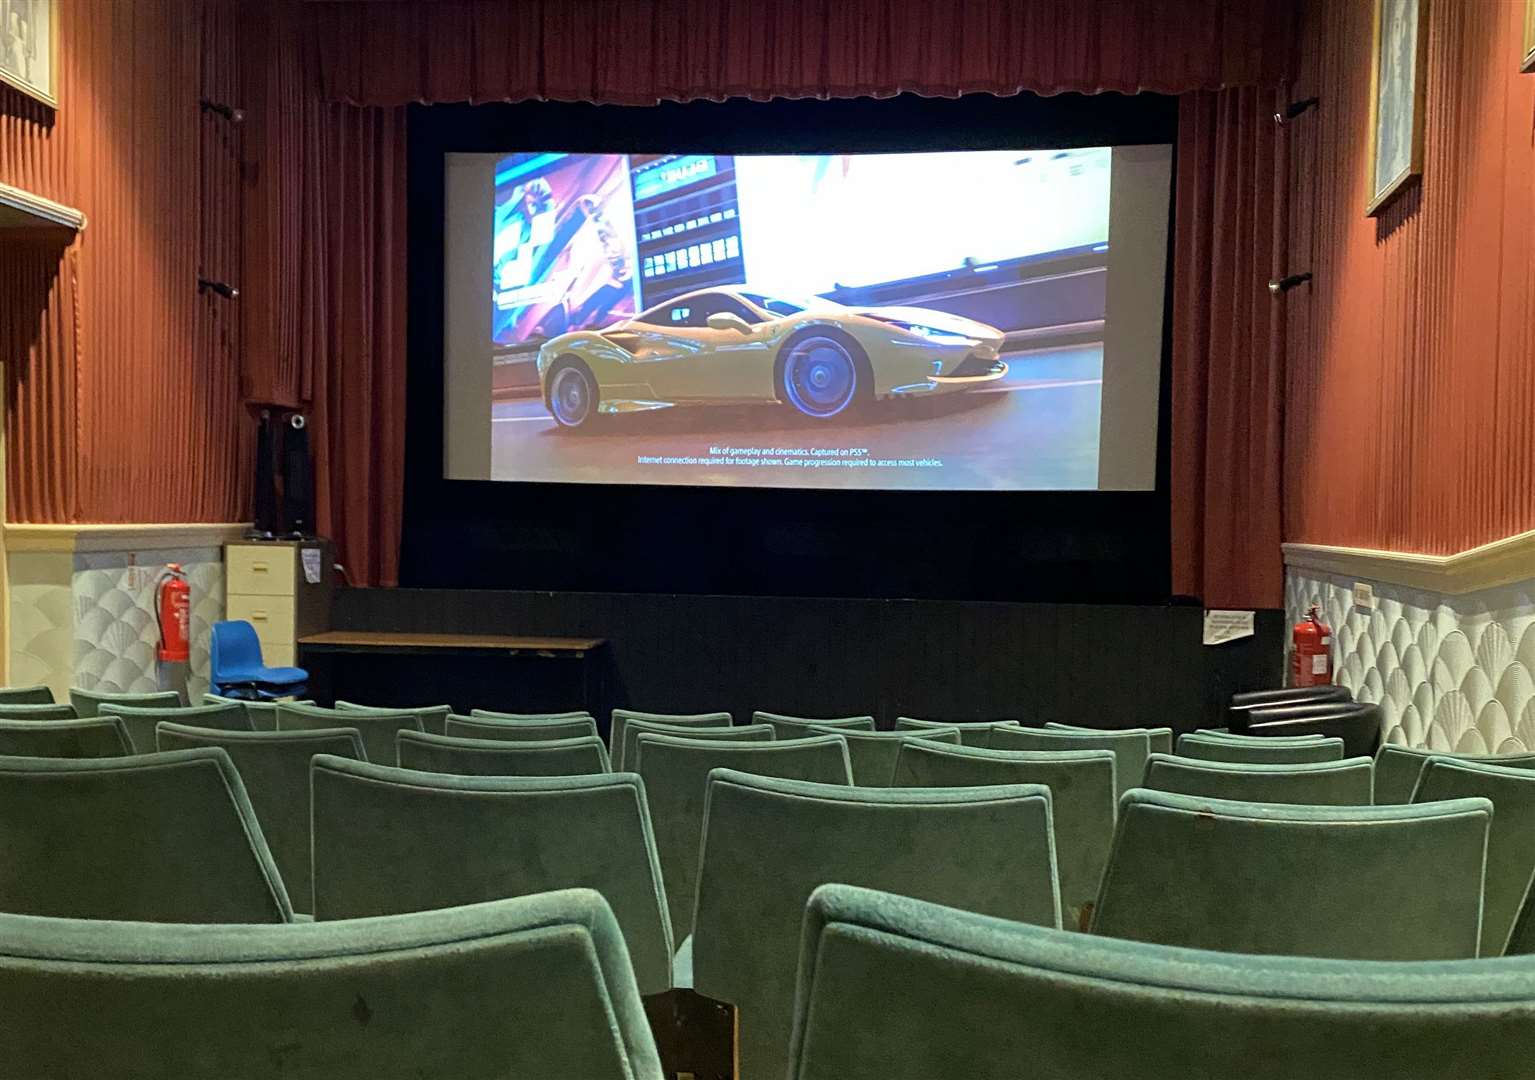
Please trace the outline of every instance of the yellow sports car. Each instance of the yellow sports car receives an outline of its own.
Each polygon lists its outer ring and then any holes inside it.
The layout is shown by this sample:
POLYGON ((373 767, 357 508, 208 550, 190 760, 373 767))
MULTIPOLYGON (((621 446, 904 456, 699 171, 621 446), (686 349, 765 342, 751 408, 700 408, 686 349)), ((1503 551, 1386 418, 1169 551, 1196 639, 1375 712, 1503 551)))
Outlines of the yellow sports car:
POLYGON ((785 403, 806 416, 827 420, 862 402, 906 396, 930 396, 1000 379, 1008 369, 998 356, 1003 336, 999 330, 958 316, 916 307, 850 308, 825 299, 792 300, 734 287, 690 292, 599 331, 577 331, 553 337, 540 348, 537 365, 544 401, 561 429, 581 429, 600 415, 699 404, 785 403))

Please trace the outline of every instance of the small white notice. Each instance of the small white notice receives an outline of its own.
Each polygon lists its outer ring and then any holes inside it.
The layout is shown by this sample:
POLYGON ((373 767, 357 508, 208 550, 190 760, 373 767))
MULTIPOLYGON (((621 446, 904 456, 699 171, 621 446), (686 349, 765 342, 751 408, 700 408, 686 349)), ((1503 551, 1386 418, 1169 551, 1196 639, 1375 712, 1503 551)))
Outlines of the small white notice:
POLYGON ((1356 608, 1368 611, 1373 610, 1375 606, 1375 599, 1372 585, 1364 582, 1356 582, 1353 586, 1353 603, 1356 608))
POLYGON ((1250 610, 1246 611, 1228 610, 1207 610, 1204 615, 1203 636, 1203 644, 1207 646, 1218 645, 1253 636, 1254 632, 1254 612, 1250 610))
POLYGON ((303 548, 300 553, 305 580, 308 584, 315 585, 321 583, 322 573, 321 550, 317 548, 303 548))

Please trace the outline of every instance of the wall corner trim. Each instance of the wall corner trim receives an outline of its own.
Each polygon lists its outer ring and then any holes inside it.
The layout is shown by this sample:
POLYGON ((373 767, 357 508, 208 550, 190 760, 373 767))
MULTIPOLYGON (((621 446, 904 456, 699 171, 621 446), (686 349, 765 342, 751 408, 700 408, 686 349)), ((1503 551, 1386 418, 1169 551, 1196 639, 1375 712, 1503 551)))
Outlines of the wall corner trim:
POLYGON ((1285 567, 1394 584, 1453 596, 1535 578, 1535 529, 1450 555, 1436 555, 1288 542, 1282 545, 1285 567))
POLYGON ((0 544, 7 552, 87 552, 166 549, 196 547, 220 547, 230 541, 240 539, 249 528, 248 523, 149 523, 45 524, 6 523, 0 530, 0 544))

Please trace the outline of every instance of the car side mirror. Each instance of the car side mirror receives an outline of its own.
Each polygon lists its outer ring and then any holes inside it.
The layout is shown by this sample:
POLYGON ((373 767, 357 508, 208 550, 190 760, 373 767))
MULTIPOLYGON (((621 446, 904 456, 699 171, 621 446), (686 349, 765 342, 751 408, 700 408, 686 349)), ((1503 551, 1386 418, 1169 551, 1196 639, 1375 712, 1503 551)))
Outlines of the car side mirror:
POLYGON ((730 312, 716 312, 708 316, 706 321, 709 328, 717 331, 733 330, 743 334, 750 334, 752 330, 751 326, 737 314, 730 312))

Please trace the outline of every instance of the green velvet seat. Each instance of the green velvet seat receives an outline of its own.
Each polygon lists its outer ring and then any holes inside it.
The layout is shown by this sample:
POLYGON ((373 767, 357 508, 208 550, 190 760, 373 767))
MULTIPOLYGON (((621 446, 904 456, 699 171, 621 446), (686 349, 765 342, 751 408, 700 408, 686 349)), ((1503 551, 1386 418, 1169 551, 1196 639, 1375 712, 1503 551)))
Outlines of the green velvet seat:
POLYGON ((1491 755, 1457 754, 1425 748, 1412 748, 1384 743, 1375 754, 1375 803, 1380 804, 1402 804, 1410 802, 1425 762, 1431 755, 1522 769, 1535 769, 1535 752, 1491 755))
POLYGON ((379 709, 367 710, 357 708, 335 709, 312 705, 289 704, 285 702, 278 705, 276 719, 277 731, 331 730, 339 728, 356 729, 361 735, 368 760, 384 763, 394 762, 396 754, 395 739, 400 730, 423 731, 424 727, 420 714, 414 710, 379 709))
POLYGON ((1426 760, 1411 800, 1416 804, 1471 797, 1485 797, 1492 802, 1494 810, 1488 838, 1480 955, 1491 958, 1503 954, 1513 926, 1535 874, 1535 771, 1438 756, 1426 760))
POLYGON ((1135 788, 1121 800, 1114 844, 1091 927, 1095 933, 1157 943, 1235 952, 1381 960, 1452 959, 1477 956, 1487 835, 1493 811, 1487 799, 1464 799, 1411 806, 1311 806, 1231 802, 1135 788))
MULTIPOLYGON (((201 704, 240 704, 246 711, 252 730, 265 731, 276 731, 276 711, 279 703, 275 701, 257 701, 229 698, 212 694, 204 694, 201 699, 201 704)), ((315 705, 314 700, 302 699, 284 703, 303 705, 315 705)))
POLYGON ((813 734, 842 734, 847 742, 854 783, 861 787, 891 787, 897 759, 903 746, 913 742, 931 742, 960 746, 960 730, 953 726, 919 730, 863 731, 827 726, 811 725, 810 729, 813 734))
POLYGON ((877 727, 873 716, 865 715, 835 718, 811 718, 772 713, 758 710, 752 713, 751 724, 769 723, 775 730, 777 739, 794 739, 803 738, 817 734, 818 730, 827 726, 853 730, 875 731, 877 727))
POLYGON ((989 747, 992 729, 996 727, 1019 727, 1018 721, 966 721, 950 723, 902 716, 897 718, 894 729, 900 731, 940 730, 952 727, 959 729, 961 744, 966 746, 989 747))
POLYGON ((684 737, 646 732, 639 736, 634 754, 633 769, 643 779, 666 890, 674 941, 679 943, 691 933, 700 843, 708 775, 714 768, 726 768, 745 773, 844 786, 853 783, 846 742, 841 734, 786 740, 739 742, 684 737))
MULTIPOLYGON (((730 728, 734 723, 732 715, 725 711, 685 714, 673 714, 646 712, 620 708, 612 710, 609 737, 610 752, 615 770, 625 770, 627 740, 625 734, 630 722, 635 721, 653 725, 660 724, 670 728, 730 728)), ((753 725, 761 723, 754 719, 753 725)))
POLYGON ((1142 784, 1145 788, 1207 798, 1264 803, 1284 803, 1345 806, 1366 806, 1372 804, 1373 761, 1368 757, 1292 764, 1215 761, 1171 755, 1151 754, 1142 784))
POLYGON ((161 922, 273 923, 291 920, 290 900, 236 769, 223 749, 202 749, 89 760, 0 757, 0 911, 79 918, 161 922))
POLYGON ((288 926, 163 926, 0 915, 0 1013, 5 1017, 4 1073, 15 1078, 117 1080, 374 1080, 560 1078, 587 1080, 662 1080, 663 1074, 619 930, 602 898, 587 890, 572 890, 447 910, 345 922, 288 926))
POLYGON ((444 734, 450 737, 505 741, 546 741, 598 736, 595 718, 585 714, 561 718, 540 719, 515 719, 485 716, 464 716, 451 713, 445 721, 444 734))
POLYGON ((586 709, 551 712, 511 712, 474 708, 468 715, 472 717, 499 720, 542 722, 553 720, 577 719, 593 715, 586 709))
POLYGON ((87 720, 30 721, 0 720, 0 755, 11 756, 62 758, 102 758, 126 756, 135 752, 127 730, 120 718, 105 716, 87 720))
POLYGON ((59 721, 79 718, 73 705, 65 703, 55 704, 0 704, 0 719, 22 721, 59 721))
POLYGON ((1129 729, 1122 731, 1095 731, 1052 728, 1019 727, 996 729, 992 733, 991 749, 1047 751, 1105 749, 1115 754, 1116 798, 1140 782, 1150 750, 1150 738, 1147 729, 1129 729))
POLYGON ((599 736, 589 735, 566 739, 521 742, 444 736, 405 730, 397 735, 397 762, 400 767, 419 771, 466 775, 556 776, 608 773, 610 769, 607 750, 599 736))
POLYGON ((1058 730, 1072 732, 1090 732, 1109 731, 1120 733, 1144 731, 1148 736, 1149 753, 1173 753, 1173 731, 1171 727, 1165 727, 1108 729, 1092 728, 1055 722, 1047 722, 1042 726, 1048 730, 1058 730))
POLYGON ((55 698, 51 688, 45 685, 33 685, 20 687, 0 687, 0 705, 55 704, 55 698))
POLYGON ((1177 753, 1180 757, 1235 763, 1298 764, 1341 760, 1344 755, 1344 744, 1341 738, 1329 738, 1319 735, 1308 735, 1292 737, 1267 737, 1197 732, 1179 736, 1177 743, 1177 753))
POLYGON ((1113 837, 1116 811, 1114 754, 1106 750, 1055 751, 1009 751, 917 741, 902 746, 893 778, 894 787, 964 787, 1003 784, 1043 784, 1051 790, 1055 849, 1063 906, 1068 912, 1068 926, 1078 926, 1082 910, 1096 898, 1113 837))
POLYGON ((108 703, 145 708, 178 708, 184 705, 179 693, 174 691, 135 693, 121 693, 93 691, 71 686, 69 693, 70 701, 80 719, 97 717, 101 706, 108 703))
MULTIPOLYGON (((1036 784, 957 789, 861 788, 800 782, 717 769, 709 775, 692 945, 693 970, 697 992, 739 1007, 740 1080, 785 1077, 801 928, 806 901, 817 886, 830 882, 858 884, 1059 928, 1060 908, 1052 841, 1049 790, 1036 784)), ((947 1025, 954 1015, 943 1007, 929 1020, 947 1025)), ((863 1004, 877 1011, 877 999, 863 1004)))
POLYGON ((1061 934, 867 890, 829 884, 814 895, 806 913, 790 1068, 790 1080, 999 1080, 1131 1078, 1143 1080, 1513 1080, 1530 1076, 1535 1054, 1535 959, 1366 964, 1334 959, 1233 955, 1061 934))
POLYGON ((615 770, 635 771, 638 738, 643 734, 660 734, 686 738, 733 742, 766 742, 775 740, 775 730, 771 725, 759 724, 733 726, 677 725, 631 718, 624 723, 620 740, 616 747, 615 770))
MULTIPOLYGON (((444 734, 446 717, 452 712, 452 707, 448 705, 412 706, 408 707, 410 711, 417 713, 421 720, 423 731, 438 734, 444 734)), ((340 700, 335 700, 334 705, 338 711, 363 711, 367 712, 388 711, 383 707, 377 707, 340 700)))
POLYGON ((101 705, 98 715, 113 715, 121 718, 126 726, 134 751, 140 753, 154 752, 157 748, 156 727, 161 721, 208 729, 243 731, 252 730, 248 713, 242 705, 233 703, 168 708, 131 706, 108 702, 101 705))
POLYGON ((312 912, 310 829, 310 763, 317 753, 362 760, 365 751, 360 733, 352 728, 260 732, 208 729, 164 722, 157 727, 157 743, 161 751, 220 746, 237 770, 295 910, 307 914, 312 912))
POLYGON ((546 777, 460 776, 419 772, 319 755, 312 764, 314 915, 321 921, 451 906, 570 887, 594 888, 606 898, 622 927, 642 991, 651 994, 671 987, 671 936, 664 892, 642 784, 634 774, 546 777))

